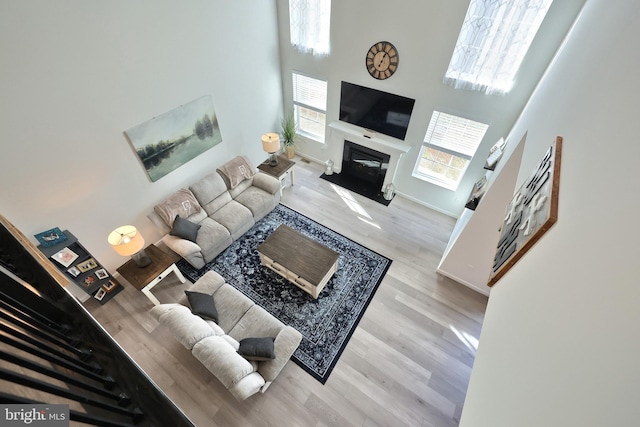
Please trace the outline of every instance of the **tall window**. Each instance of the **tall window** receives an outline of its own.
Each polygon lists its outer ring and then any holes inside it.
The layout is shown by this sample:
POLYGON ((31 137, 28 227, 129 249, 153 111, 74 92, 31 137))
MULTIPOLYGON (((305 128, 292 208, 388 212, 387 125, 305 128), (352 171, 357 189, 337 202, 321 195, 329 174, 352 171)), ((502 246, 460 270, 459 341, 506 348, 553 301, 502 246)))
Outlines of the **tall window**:
POLYGON ((330 17, 331 0, 289 0, 290 28, 291 44, 298 50, 320 56, 329 54, 330 17))
POLYGON ((326 113, 327 82, 294 72, 292 73, 293 83, 293 96, 294 114, 299 133, 318 141, 324 143, 325 135, 326 113))
POLYGON ((503 94, 509 92, 515 81, 515 76, 530 45, 553 0, 471 0, 468 10, 447 71, 444 78, 444 83, 457 88, 476 90, 489 94, 494 93, 503 94))
POLYGON ((413 176, 433 183, 452 190, 456 189, 461 180, 489 125, 437 111, 434 111, 427 130, 418 160, 415 166, 413 176))

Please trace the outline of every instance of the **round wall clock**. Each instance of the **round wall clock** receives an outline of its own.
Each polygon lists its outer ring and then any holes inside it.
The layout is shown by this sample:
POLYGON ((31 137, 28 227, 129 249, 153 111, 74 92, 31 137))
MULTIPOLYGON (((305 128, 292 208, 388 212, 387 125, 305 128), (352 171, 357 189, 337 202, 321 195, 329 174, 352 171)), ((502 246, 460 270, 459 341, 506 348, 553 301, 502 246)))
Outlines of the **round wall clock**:
POLYGON ((387 41, 380 41, 371 46, 366 55, 366 67, 371 76, 377 79, 382 80, 389 78, 394 74, 398 66, 399 59, 398 52, 394 45, 387 41))

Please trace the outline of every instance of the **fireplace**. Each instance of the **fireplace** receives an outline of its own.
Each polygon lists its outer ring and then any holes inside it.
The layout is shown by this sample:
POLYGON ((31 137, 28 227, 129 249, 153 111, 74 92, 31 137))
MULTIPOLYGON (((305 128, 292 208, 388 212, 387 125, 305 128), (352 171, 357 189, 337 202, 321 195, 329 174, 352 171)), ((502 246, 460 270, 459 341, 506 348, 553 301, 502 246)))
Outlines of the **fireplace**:
POLYGON ((377 189, 380 190, 389 164, 390 156, 385 154, 349 141, 345 140, 344 143, 342 172, 360 180, 377 185, 377 189))
POLYGON ((341 173, 327 176, 323 173, 322 178, 342 187, 381 203, 388 205, 390 201, 385 199, 383 195, 383 186, 389 165, 390 156, 389 155, 344 139, 341 173))

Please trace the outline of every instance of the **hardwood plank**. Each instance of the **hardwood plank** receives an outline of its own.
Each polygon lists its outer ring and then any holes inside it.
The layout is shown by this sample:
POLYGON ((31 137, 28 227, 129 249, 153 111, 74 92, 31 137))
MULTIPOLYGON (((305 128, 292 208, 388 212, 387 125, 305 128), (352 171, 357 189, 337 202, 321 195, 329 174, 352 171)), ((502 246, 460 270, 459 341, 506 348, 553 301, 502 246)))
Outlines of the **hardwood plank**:
MULTIPOLYGON (((340 189, 319 178, 324 166, 297 159, 295 185, 284 189, 282 203, 347 237, 393 260, 390 268, 326 384, 322 385, 291 361, 265 393, 255 395, 243 402, 237 402, 217 380, 149 314, 152 304, 144 295, 124 281, 125 290, 103 306, 92 300, 86 301, 85 306, 152 378, 197 425, 208 426, 413 426, 450 427, 458 424, 487 302, 487 298, 435 272, 455 223, 453 219, 399 196, 386 206, 340 189)), ((174 302, 183 297, 189 283, 182 284, 171 275, 152 290, 160 302, 174 302)))

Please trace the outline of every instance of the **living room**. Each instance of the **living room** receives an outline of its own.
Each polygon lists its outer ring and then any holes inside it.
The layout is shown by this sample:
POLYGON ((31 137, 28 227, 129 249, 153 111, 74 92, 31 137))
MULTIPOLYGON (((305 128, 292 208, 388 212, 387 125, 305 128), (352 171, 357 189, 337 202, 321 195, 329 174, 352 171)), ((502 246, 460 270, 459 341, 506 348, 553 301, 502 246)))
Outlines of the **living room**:
MULTIPOLYGON (((407 137, 419 146, 432 108, 426 98, 458 108, 467 105, 476 114, 492 110, 491 142, 510 134, 515 145, 527 133, 520 178, 528 173, 552 138, 562 134, 566 140, 559 223, 492 292, 481 346, 465 408, 464 425, 598 425, 596 419, 627 426, 639 414, 629 400, 639 372, 630 355, 637 354, 638 344, 627 336, 632 325, 638 324, 638 293, 631 281, 637 273, 632 257, 637 231, 625 229, 638 203, 629 195, 638 145, 631 145, 637 89, 632 85, 638 60, 628 56, 639 31, 625 22, 638 11, 637 6, 588 0, 575 29, 553 66, 553 72, 531 101, 524 116, 512 127, 547 65, 541 64, 519 96, 489 97, 448 90, 440 81, 467 5, 440 1, 422 5, 389 5, 377 2, 364 6, 351 3, 334 5, 334 24, 347 34, 336 46, 330 65, 314 58, 309 62, 330 81, 350 80, 409 96, 420 87, 415 115, 423 122, 411 127, 407 137), (392 39, 402 54, 398 73, 386 83, 377 83, 365 73, 364 54, 373 41, 392 39), (592 165, 601 165, 601 142, 625 154, 593 182, 592 165), (437 16, 430 26, 447 34, 442 44, 427 46, 422 41, 424 16, 437 16), (419 59, 416 51, 430 49, 437 56, 419 59), (588 199, 611 209, 589 208, 588 199), (564 373, 569 376, 560 386, 554 381, 564 373), (585 348, 576 362, 575 348, 585 348), (429 74, 425 70, 425 63, 435 63, 429 74), (491 385, 499 377, 501 386, 491 385)), ((277 31, 285 2, 211 4, 198 2, 187 8, 183 4, 164 3, 8 2, 2 3, 3 74, 2 78, 3 150, 1 172, 4 184, 0 211, 28 236, 56 225, 71 229, 110 271, 124 262, 106 243, 107 234, 120 224, 133 223, 150 243, 161 237, 145 217, 156 202, 237 154, 246 153, 257 165, 265 156, 258 139, 267 131, 276 131, 287 102, 288 70, 308 67, 299 56, 283 54, 283 34, 277 31), (150 183, 122 131, 127 129, 205 94, 212 94, 224 142, 163 179, 150 183)), ((405 198, 457 216, 477 176, 469 176, 454 195, 421 183, 411 184, 410 172, 398 178, 398 190, 405 198)), ((298 149, 313 159, 324 161, 323 146, 310 147, 303 142, 298 149)), ((328 98, 329 118, 336 119, 337 84, 331 84, 328 98)), ((576 16, 583 2, 570 2, 576 16)), ((567 33, 571 19, 559 28, 567 33)), ((416 150, 407 166, 412 169, 416 150)))

